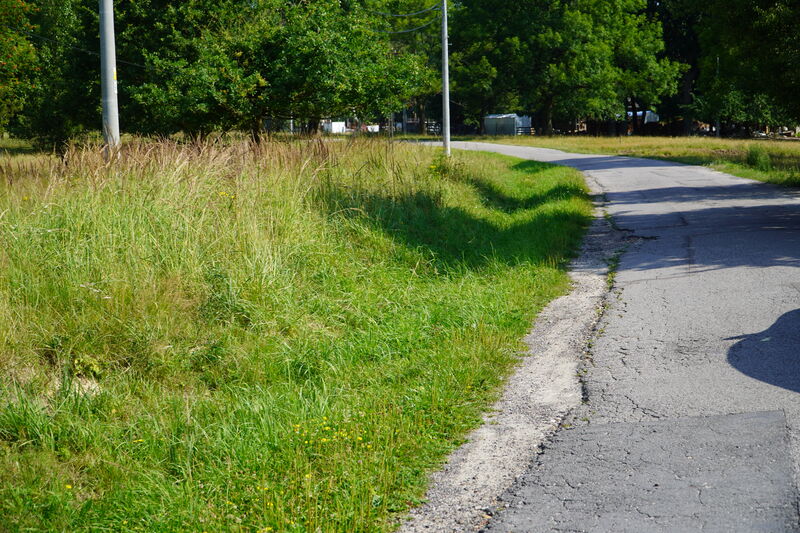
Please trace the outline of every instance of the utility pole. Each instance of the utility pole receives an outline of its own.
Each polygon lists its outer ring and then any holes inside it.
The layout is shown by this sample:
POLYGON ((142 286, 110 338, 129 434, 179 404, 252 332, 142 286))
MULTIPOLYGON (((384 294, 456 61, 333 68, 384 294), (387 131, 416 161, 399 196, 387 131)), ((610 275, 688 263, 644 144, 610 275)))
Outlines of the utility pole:
POLYGON ((117 91, 117 81, 113 5, 113 0, 99 0, 100 22, 101 67, 102 105, 103 133, 106 146, 105 151, 107 160, 111 158, 111 154, 116 150, 120 142, 119 117, 117 91))
POLYGON ((443 145, 446 157, 450 157, 451 153, 450 140, 450 111, 449 76, 449 61, 448 38, 448 25, 447 0, 442 0, 442 55, 443 109, 442 131, 443 135, 443 145))

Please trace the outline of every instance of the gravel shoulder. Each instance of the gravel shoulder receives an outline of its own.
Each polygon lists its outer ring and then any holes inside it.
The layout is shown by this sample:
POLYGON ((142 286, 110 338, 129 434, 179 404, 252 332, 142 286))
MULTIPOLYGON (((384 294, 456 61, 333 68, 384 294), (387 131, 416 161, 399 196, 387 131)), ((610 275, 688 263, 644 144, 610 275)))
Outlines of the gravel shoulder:
POLYGON ((570 272, 573 287, 570 293, 551 302, 539 315, 532 330, 525 339, 527 351, 515 373, 508 381, 502 397, 485 418, 484 424, 469 435, 466 443, 453 453, 442 470, 434 474, 425 504, 413 510, 398 530, 403 533, 430 532, 444 533, 478 530, 485 525, 502 495, 530 467, 543 443, 555 433, 565 415, 582 403, 583 393, 578 371, 582 356, 604 308, 608 292, 609 262, 623 245, 623 234, 612 227, 606 217, 603 204, 604 192, 596 181, 589 179, 588 183, 595 198, 595 218, 587 233, 580 255, 571 265, 570 272))
POLYGON ((628 245, 619 257, 613 290, 580 368, 585 395, 584 402, 569 412, 557 434, 549 440, 523 474, 503 496, 487 531, 584 531, 616 533, 628 531, 799 531, 797 476, 800 460, 800 360, 797 356, 800 332, 800 192, 732 176, 703 167, 636 158, 566 153, 555 150, 475 143, 455 143, 457 148, 491 151, 574 167, 603 189, 606 211, 628 245))

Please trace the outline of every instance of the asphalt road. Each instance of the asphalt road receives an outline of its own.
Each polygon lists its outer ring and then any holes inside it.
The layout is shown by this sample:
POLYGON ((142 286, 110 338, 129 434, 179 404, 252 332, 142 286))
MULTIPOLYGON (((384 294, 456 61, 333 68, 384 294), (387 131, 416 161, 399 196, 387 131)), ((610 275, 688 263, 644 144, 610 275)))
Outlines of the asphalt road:
POLYGON ((797 475, 800 456, 800 193, 702 168, 645 159, 565 153, 553 150, 478 143, 454 143, 455 148, 498 152, 578 168, 605 191, 607 210, 629 244, 619 263, 615 291, 586 360, 584 382, 588 401, 571 416, 569 428, 561 431, 504 498, 510 505, 490 522, 489 531, 798 531, 797 475))

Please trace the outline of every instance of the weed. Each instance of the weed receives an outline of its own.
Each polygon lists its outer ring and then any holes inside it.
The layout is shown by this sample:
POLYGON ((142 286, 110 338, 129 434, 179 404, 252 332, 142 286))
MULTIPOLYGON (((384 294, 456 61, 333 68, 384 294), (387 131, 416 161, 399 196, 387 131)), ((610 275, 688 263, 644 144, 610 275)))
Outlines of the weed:
POLYGON ((772 163, 770 155, 764 146, 755 144, 748 147, 748 149, 746 161, 747 165, 763 172, 768 172, 772 170, 772 163))
POLYGON ((613 290, 621 259, 627 249, 624 248, 619 250, 610 256, 606 261, 608 267, 608 271, 606 277, 606 283, 608 290, 613 290))

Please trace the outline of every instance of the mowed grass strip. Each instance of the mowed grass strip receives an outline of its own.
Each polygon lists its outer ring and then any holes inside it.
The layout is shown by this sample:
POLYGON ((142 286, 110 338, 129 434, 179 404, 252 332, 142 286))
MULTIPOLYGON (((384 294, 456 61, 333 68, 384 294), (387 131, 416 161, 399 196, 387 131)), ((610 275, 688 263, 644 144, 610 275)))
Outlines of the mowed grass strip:
POLYGON ((800 141, 747 140, 743 139, 720 139, 708 137, 600 137, 578 136, 530 137, 491 137, 469 138, 473 140, 550 148, 571 152, 631 156, 666 160, 695 165, 705 165, 733 175, 786 186, 800 187, 800 141))
POLYGON ((524 349, 520 341, 538 310, 569 288, 564 266, 576 248, 592 211, 581 176, 572 170, 487 154, 456 154, 452 163, 441 160, 434 149, 369 141, 185 145, 143 142, 128 143, 118 164, 106 166, 97 150, 71 150, 64 165, 49 157, 39 164, 0 164, 0 530, 15 531, 371 531, 392 529, 397 517, 424 494, 427 474, 476 426, 524 349))

